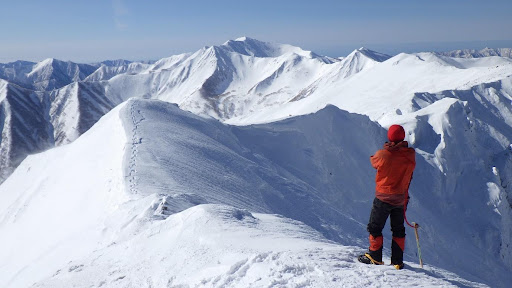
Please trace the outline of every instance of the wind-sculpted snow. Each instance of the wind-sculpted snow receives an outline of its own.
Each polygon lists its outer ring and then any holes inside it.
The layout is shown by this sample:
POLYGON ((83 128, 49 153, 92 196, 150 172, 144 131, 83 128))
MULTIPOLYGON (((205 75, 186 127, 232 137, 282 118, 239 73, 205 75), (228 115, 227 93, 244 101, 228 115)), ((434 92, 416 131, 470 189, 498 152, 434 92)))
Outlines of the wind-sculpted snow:
POLYGON ((364 116, 348 114, 332 107, 305 118, 271 125, 240 127, 228 127, 216 121, 206 121, 190 113, 183 113, 175 106, 156 101, 144 102, 131 100, 124 111, 131 120, 126 125, 128 133, 133 135, 131 152, 126 154, 128 189, 134 194, 180 194, 195 195, 211 203, 220 203, 249 209, 256 212, 271 212, 302 221, 335 240, 345 239, 347 243, 359 237, 351 238, 353 232, 359 235, 364 232, 364 226, 353 218, 367 218, 366 208, 371 197, 357 204, 347 202, 344 195, 351 199, 364 193, 371 196, 372 175, 369 165, 355 165, 367 161, 368 155, 378 148, 374 138, 382 138, 383 131, 364 116), (362 143, 352 142, 352 135, 361 129, 370 132, 360 138, 362 143), (362 179, 353 183, 351 174, 342 171, 360 172, 362 179), (341 146, 353 152, 350 156, 342 153, 341 146), (342 232, 337 229, 343 227, 353 227, 342 232), (154 133, 159 133, 160 137, 155 138, 154 133))
MULTIPOLYGON (((431 266, 422 271, 412 262, 407 262, 408 270, 398 271, 389 266, 373 267, 356 262, 355 257, 364 250, 366 234, 365 226, 372 197, 372 170, 360 165, 385 137, 385 131, 366 117, 345 112, 331 106, 317 113, 262 126, 234 127, 198 117, 171 104, 153 100, 130 100, 105 116, 91 129, 74 142, 27 158, 0 189, 0 265, 5 268, 0 275, 0 287, 40 287, 156 285, 182 285, 214 287, 266 286, 270 285, 293 286, 358 287, 376 283, 386 287, 400 283, 406 286, 448 286, 452 285, 484 286, 431 266), (337 240, 338 244, 328 241, 325 237, 337 240), (367 136, 356 133, 365 130, 367 136)), ((406 260, 414 260, 416 256, 408 251, 406 260)))

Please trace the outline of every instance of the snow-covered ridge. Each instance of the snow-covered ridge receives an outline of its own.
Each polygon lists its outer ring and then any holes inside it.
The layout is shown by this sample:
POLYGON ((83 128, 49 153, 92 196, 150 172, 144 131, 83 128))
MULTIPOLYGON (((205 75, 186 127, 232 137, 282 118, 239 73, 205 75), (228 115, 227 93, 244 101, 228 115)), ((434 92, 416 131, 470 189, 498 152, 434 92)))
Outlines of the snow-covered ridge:
MULTIPOLYGON (((27 158, 0 189, 0 232, 5 236, 0 239, 0 251, 0 265, 7 267, 0 278, 1 286, 60 287, 74 285, 108 285, 113 287, 151 283, 236 287, 242 285, 316 285, 358 287, 372 283, 388 286, 399 281, 407 286, 466 285, 477 287, 481 285, 432 266, 420 271, 413 262, 416 258, 413 245, 409 245, 406 255, 408 270, 397 271, 390 267, 371 267, 355 262, 356 255, 365 249, 367 208, 372 200, 372 173, 359 163, 378 147, 386 132, 366 117, 345 112, 331 106, 317 113, 267 125, 232 127, 182 111, 174 105, 153 100, 130 100, 111 111, 92 128, 73 143, 27 158), (54 233, 47 233, 55 226, 61 228, 54 233), (328 241, 325 237, 336 240, 338 244, 328 241), (339 128, 343 133, 332 133, 339 128), (357 134, 364 129, 366 135, 357 134)), ((439 239, 430 239, 429 226, 426 221, 423 246, 430 251, 433 245, 456 236, 460 231, 447 232, 439 239)), ((473 281, 492 281, 469 274, 465 268, 452 270, 473 281)), ((495 281, 503 280, 502 268, 493 267, 495 281)), ((423 188, 414 188, 416 197, 421 197, 423 188)), ((420 163, 421 169, 433 169, 428 164, 420 163)), ((434 261, 432 251, 426 259, 434 261)), ((466 246, 477 253, 478 247, 466 246)), ((414 243, 412 233, 407 241, 414 243)))

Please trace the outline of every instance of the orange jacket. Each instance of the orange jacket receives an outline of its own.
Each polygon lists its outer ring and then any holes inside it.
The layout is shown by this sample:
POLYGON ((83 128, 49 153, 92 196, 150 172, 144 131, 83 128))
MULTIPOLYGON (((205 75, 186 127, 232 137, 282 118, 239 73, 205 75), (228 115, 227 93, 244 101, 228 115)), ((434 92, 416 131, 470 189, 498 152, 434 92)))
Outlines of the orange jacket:
POLYGON ((372 166, 377 169, 376 180, 376 197, 380 200, 395 206, 399 206, 404 205, 405 196, 408 191, 409 186, 415 166, 415 150, 408 147, 408 143, 405 141, 397 143, 387 143, 384 145, 384 149, 378 150, 370 159, 372 166))

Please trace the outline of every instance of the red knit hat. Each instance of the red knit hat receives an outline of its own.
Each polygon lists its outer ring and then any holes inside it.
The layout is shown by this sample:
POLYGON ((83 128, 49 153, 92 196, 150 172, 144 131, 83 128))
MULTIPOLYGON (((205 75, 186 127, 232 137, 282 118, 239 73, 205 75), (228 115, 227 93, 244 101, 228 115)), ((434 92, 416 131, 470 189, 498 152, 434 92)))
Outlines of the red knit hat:
POLYGON ((403 127, 399 125, 393 125, 389 127, 388 132, 388 137, 389 141, 394 142, 400 142, 404 140, 405 136, 405 131, 403 127))

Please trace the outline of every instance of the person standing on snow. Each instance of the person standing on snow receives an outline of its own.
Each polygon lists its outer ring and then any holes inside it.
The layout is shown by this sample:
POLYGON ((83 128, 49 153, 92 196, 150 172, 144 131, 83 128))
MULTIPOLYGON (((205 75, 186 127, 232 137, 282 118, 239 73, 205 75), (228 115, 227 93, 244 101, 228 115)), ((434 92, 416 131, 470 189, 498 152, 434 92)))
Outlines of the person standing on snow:
POLYGON ((382 252, 383 240, 382 231, 389 215, 390 217, 392 234, 391 263, 397 269, 403 269, 403 254, 405 243, 404 210, 406 208, 408 200, 408 190, 415 165, 415 149, 408 147, 408 143, 404 141, 405 135, 405 131, 403 127, 399 125, 392 125, 388 130, 388 136, 389 142, 386 142, 383 149, 377 151, 370 159, 372 166, 377 169, 376 180, 376 196, 374 200, 367 229, 370 234, 369 239, 370 246, 368 252, 358 257, 359 261, 366 264, 371 264, 382 265, 382 252))

